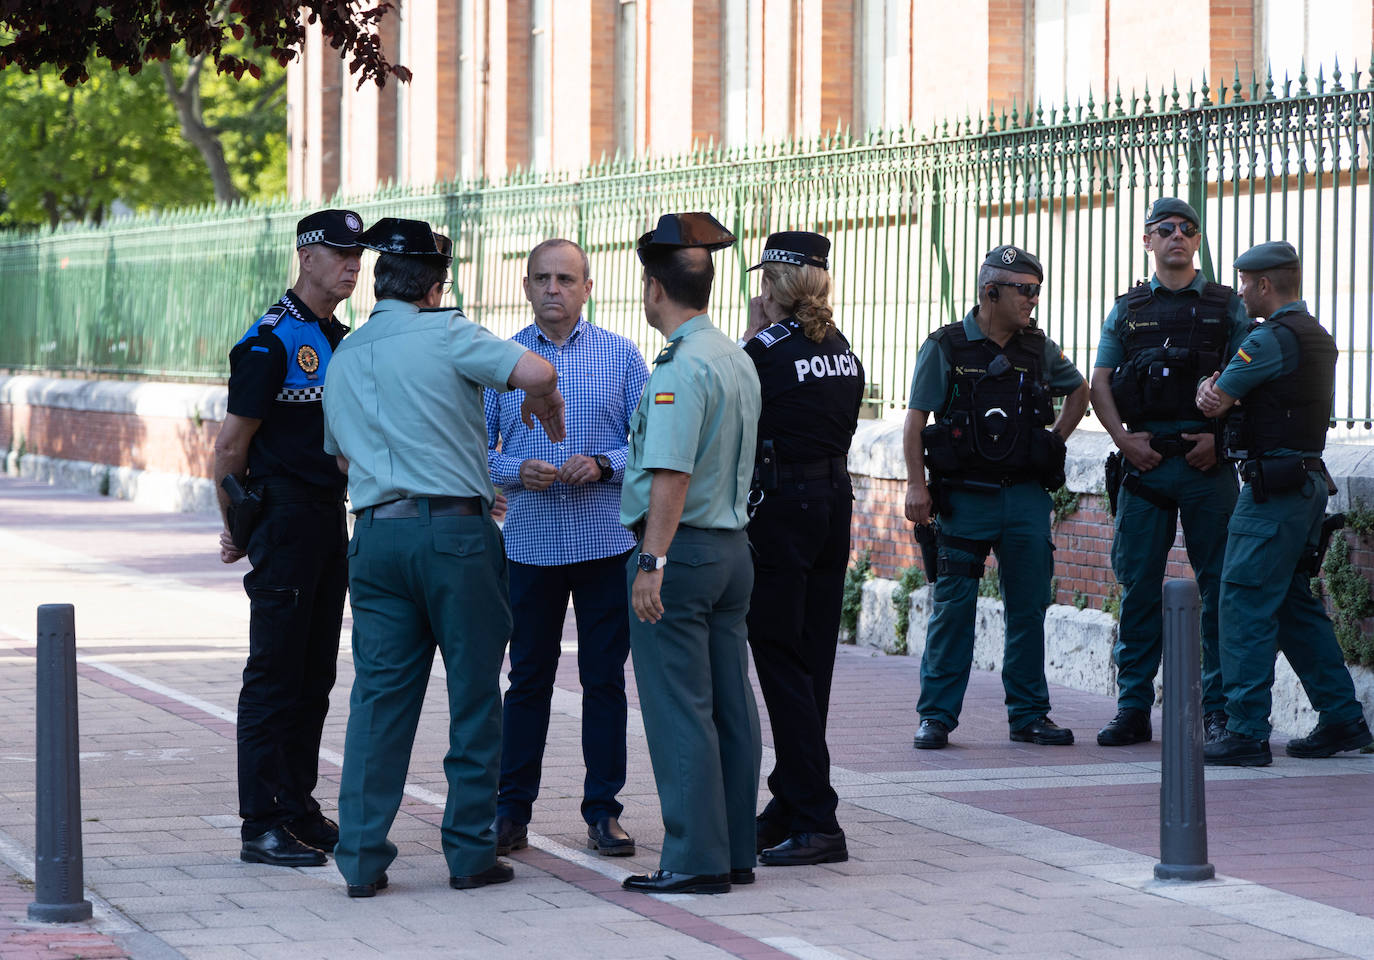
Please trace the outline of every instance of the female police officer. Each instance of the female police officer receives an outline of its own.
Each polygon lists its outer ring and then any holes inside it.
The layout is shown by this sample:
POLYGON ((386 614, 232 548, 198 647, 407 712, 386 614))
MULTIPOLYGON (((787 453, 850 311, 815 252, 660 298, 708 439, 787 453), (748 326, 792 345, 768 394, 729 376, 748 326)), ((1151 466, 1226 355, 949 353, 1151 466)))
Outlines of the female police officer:
POLYGON ((757 467, 750 502, 756 507, 747 531, 754 549, 755 579, 748 619, 749 641, 773 730, 776 764, 767 781, 773 796, 758 820, 757 845, 764 865, 801 865, 848 860, 845 837, 836 819, 837 796, 830 783, 825 731, 845 571, 849 558, 852 490, 846 464, 865 382, 862 365, 832 321, 828 266, 829 240, 813 232, 780 232, 768 237, 762 259, 762 293, 752 301, 745 349, 757 367, 762 394, 757 467))

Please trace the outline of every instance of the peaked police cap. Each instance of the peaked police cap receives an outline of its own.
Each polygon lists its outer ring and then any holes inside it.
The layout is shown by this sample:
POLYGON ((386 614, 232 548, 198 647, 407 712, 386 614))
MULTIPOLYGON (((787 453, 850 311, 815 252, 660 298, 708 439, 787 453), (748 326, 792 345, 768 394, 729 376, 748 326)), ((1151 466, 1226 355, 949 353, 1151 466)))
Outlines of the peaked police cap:
POLYGON ((828 270, 828 256, 831 244, 827 238, 817 233, 802 231, 784 231, 773 233, 767 238, 760 262, 748 270, 757 270, 769 262, 788 263, 796 266, 809 265, 828 270))
POLYGON ((310 214, 298 221, 296 229, 296 248, 318 243, 337 248, 351 249, 360 246, 360 238, 363 233, 363 224, 361 219, 353 210, 327 209, 310 214))

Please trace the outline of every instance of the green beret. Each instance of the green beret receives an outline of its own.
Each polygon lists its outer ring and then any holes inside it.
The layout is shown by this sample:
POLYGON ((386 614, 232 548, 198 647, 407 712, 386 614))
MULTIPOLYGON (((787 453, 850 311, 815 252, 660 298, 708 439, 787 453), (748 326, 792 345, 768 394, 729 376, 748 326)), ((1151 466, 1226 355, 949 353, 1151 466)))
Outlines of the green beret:
POLYGON ((1147 226, 1172 216, 1182 217, 1190 221, 1196 226, 1201 226, 1198 213, 1190 204, 1183 200, 1171 197, 1164 197, 1156 200, 1152 205, 1147 213, 1145 224, 1147 226))
POLYGON ((1295 248, 1287 241, 1270 241, 1256 245, 1235 259, 1234 268, 1239 271, 1256 272, 1280 268, 1297 268, 1300 264, 1299 256, 1295 248))
POLYGON ((983 265, 1020 273, 1030 273, 1035 275, 1038 281, 1043 282, 1044 271, 1041 264, 1035 256, 1020 248, 1010 245, 1002 245, 993 249, 986 255, 983 265))

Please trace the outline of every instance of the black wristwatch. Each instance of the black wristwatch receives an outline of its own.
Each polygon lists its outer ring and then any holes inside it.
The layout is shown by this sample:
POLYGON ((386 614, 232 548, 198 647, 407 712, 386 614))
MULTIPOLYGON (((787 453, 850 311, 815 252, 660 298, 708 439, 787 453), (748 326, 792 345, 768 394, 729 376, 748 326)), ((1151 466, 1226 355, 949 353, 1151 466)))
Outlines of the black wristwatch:
POLYGON ((601 470, 600 481, 605 482, 611 480, 614 475, 614 469, 609 457, 604 454, 598 454, 593 457, 595 462, 601 470))
POLYGON ((652 554, 642 552, 638 554, 638 570, 648 573, 654 572, 661 569, 666 565, 668 561, 666 556, 659 557, 652 554))

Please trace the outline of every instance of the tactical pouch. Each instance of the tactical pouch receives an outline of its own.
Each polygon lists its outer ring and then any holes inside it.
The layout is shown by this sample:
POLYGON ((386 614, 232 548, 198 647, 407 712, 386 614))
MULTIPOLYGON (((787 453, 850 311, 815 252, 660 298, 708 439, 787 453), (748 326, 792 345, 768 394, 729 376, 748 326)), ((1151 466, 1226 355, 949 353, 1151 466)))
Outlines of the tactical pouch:
POLYGON ((1267 496, 1285 493, 1300 489, 1309 479, 1302 457, 1298 456, 1258 459, 1251 461, 1263 475, 1263 485, 1267 496))
POLYGON ((1107 457, 1104 466, 1104 475, 1106 491, 1108 498, 1110 513, 1115 518, 1117 511, 1118 499, 1124 472, 1124 458, 1120 450, 1111 452, 1107 457))
POLYGON ((1250 446, 1245 411, 1240 408, 1233 408, 1232 412, 1227 416, 1222 427, 1222 444, 1226 459, 1245 461, 1251 457, 1250 446))
POLYGON ((263 496, 261 490, 250 488, 246 489, 235 475, 229 474, 223 478, 221 485, 228 495, 230 502, 227 517, 231 538, 236 548, 243 551, 247 550, 252 534, 259 522, 263 506, 263 496))
POLYGON ((1048 491, 1056 490, 1065 483, 1066 443, 1056 432, 1046 429, 1041 429, 1031 433, 1030 444, 1031 462, 1034 473, 1043 488, 1048 491))
POLYGON ((758 476, 757 484, 764 493, 776 493, 779 483, 778 465, 773 439, 764 439, 761 445, 761 452, 757 470, 758 476))
POLYGON ((932 476, 939 475, 947 476, 956 473, 959 468, 959 459, 955 448, 951 422, 943 419, 925 427, 922 431, 922 438, 926 466, 932 476))
POLYGON ((937 536, 933 524, 928 523, 915 525, 913 529, 914 538, 920 549, 922 558, 922 564, 928 581, 934 583, 938 578, 938 547, 937 536))
POLYGON ((1110 382, 1111 390, 1120 419, 1126 423, 1139 422, 1144 415, 1145 401, 1142 388, 1141 364, 1148 370, 1150 351, 1144 351, 1135 357, 1117 366, 1113 371, 1110 382))

